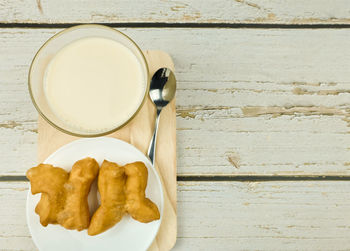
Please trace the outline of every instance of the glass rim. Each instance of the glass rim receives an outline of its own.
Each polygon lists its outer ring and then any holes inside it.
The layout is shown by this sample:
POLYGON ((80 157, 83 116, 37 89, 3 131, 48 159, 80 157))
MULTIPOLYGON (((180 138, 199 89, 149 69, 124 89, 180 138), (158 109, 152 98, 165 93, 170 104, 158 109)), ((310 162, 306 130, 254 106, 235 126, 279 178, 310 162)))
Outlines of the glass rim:
POLYGON ((32 102, 37 111, 42 118, 52 126, 60 131, 73 136, 82 137, 95 137, 104 136, 112 133, 122 128, 126 125, 136 116, 143 106, 145 102, 150 86, 150 79, 149 68, 148 63, 145 57, 143 52, 137 44, 128 36, 122 32, 118 30, 108 26, 97 24, 84 24, 80 25, 76 25, 65 29, 55 34, 48 39, 44 43, 38 50, 32 60, 29 68, 28 79, 28 88, 32 102), (146 78, 147 80, 145 93, 141 103, 138 108, 128 120, 114 128, 104 132, 89 134, 84 134, 72 132, 61 127, 57 125, 48 118, 41 110, 39 106, 36 102, 32 91, 31 76, 33 65, 39 53, 46 47, 49 42, 58 37, 66 33, 67 32, 85 27, 92 27, 104 29, 112 31, 117 33, 123 36, 132 43, 140 54, 143 62, 146 68, 146 78))

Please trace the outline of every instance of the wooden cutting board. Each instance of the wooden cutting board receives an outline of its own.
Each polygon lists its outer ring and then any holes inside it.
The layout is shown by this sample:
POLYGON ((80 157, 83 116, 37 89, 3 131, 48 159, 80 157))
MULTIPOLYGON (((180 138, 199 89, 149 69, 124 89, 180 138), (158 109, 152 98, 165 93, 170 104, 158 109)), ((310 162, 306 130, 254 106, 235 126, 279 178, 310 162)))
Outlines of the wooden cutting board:
MULTIPOLYGON (((176 199, 176 122, 175 99, 161 112, 157 143, 155 166, 159 173, 162 180, 164 192, 164 210, 163 219, 157 237, 149 249, 151 251, 158 251, 170 250, 174 245, 176 241, 177 230, 176 199)), ((148 97, 142 108, 132 121, 130 121, 125 127, 107 136, 120 139, 130 143, 146 154, 153 131, 154 127, 156 111, 152 102, 148 97)), ((43 119, 39 116, 38 125, 38 161, 42 162, 52 153, 62 146, 78 138, 61 132, 50 125, 43 119)), ((170 56, 164 52, 160 51, 144 51, 149 66, 150 76, 158 69, 162 67, 167 67, 174 70, 174 65, 170 56)))

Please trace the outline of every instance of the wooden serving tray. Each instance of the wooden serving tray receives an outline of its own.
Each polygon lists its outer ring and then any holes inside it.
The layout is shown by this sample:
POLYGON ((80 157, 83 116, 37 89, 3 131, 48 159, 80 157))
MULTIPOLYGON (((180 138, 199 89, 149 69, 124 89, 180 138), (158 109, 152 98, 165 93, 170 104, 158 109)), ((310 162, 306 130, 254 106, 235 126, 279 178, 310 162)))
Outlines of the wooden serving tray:
MULTIPOLYGON (((173 247, 176 241, 177 230, 176 199, 176 122, 175 99, 161 112, 157 143, 155 166, 159 173, 162 181, 164 192, 164 210, 163 219, 158 233, 156 238, 149 249, 151 251, 161 250, 159 251, 169 250, 173 247)), ((125 127, 107 136, 120 139, 130 143, 146 154, 153 132, 156 113, 155 108, 152 102, 148 97, 142 108, 132 121, 130 121, 125 127)), ((38 161, 42 162, 52 153, 62 146, 78 138, 78 137, 68 135, 56 129, 50 125, 43 119, 39 116, 38 125, 38 161)), ((152 76, 156 70, 162 67, 167 67, 174 70, 174 65, 170 56, 164 52, 160 51, 145 51, 144 54, 149 66, 150 76, 152 76)))

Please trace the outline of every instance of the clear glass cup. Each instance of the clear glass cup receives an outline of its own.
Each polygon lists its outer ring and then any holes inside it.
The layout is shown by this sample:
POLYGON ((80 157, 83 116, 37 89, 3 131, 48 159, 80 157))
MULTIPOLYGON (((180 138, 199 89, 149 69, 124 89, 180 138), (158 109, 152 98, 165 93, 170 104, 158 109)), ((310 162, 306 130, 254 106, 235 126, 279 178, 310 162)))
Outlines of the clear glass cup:
POLYGON ((147 62, 140 48, 136 44, 136 43, 127 36, 119 31, 109 27, 101 25, 88 24, 84 25, 79 25, 64 30, 58 33, 45 42, 41 48, 39 49, 32 62, 30 67, 28 79, 28 86, 31 98, 34 105, 38 112, 46 121, 57 129, 72 135, 82 137, 93 137, 105 135, 114 132, 128 123, 138 112, 142 106, 148 93, 150 80, 147 62), (114 40, 122 44, 131 50, 137 58, 142 67, 144 79, 146 86, 143 100, 137 110, 128 118, 122 123, 118 123, 115 128, 107 131, 95 132, 82 131, 72 127, 57 117, 48 104, 44 91, 44 77, 46 69, 49 63, 59 50, 74 41, 89 37, 101 37, 114 40))

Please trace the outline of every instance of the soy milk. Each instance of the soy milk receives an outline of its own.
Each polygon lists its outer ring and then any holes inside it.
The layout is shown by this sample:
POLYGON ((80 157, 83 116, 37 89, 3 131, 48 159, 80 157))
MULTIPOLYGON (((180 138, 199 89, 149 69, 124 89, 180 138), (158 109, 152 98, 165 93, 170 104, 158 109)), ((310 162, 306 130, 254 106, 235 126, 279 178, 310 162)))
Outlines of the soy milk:
POLYGON ((97 37, 91 37, 78 40, 66 46, 55 55, 49 64, 46 71, 44 79, 44 91, 48 102, 52 110, 57 116, 71 127, 84 131, 97 133, 113 129, 120 125, 133 115, 142 102, 147 86, 147 82, 144 71, 140 62, 130 49, 119 43, 113 40, 97 37))

